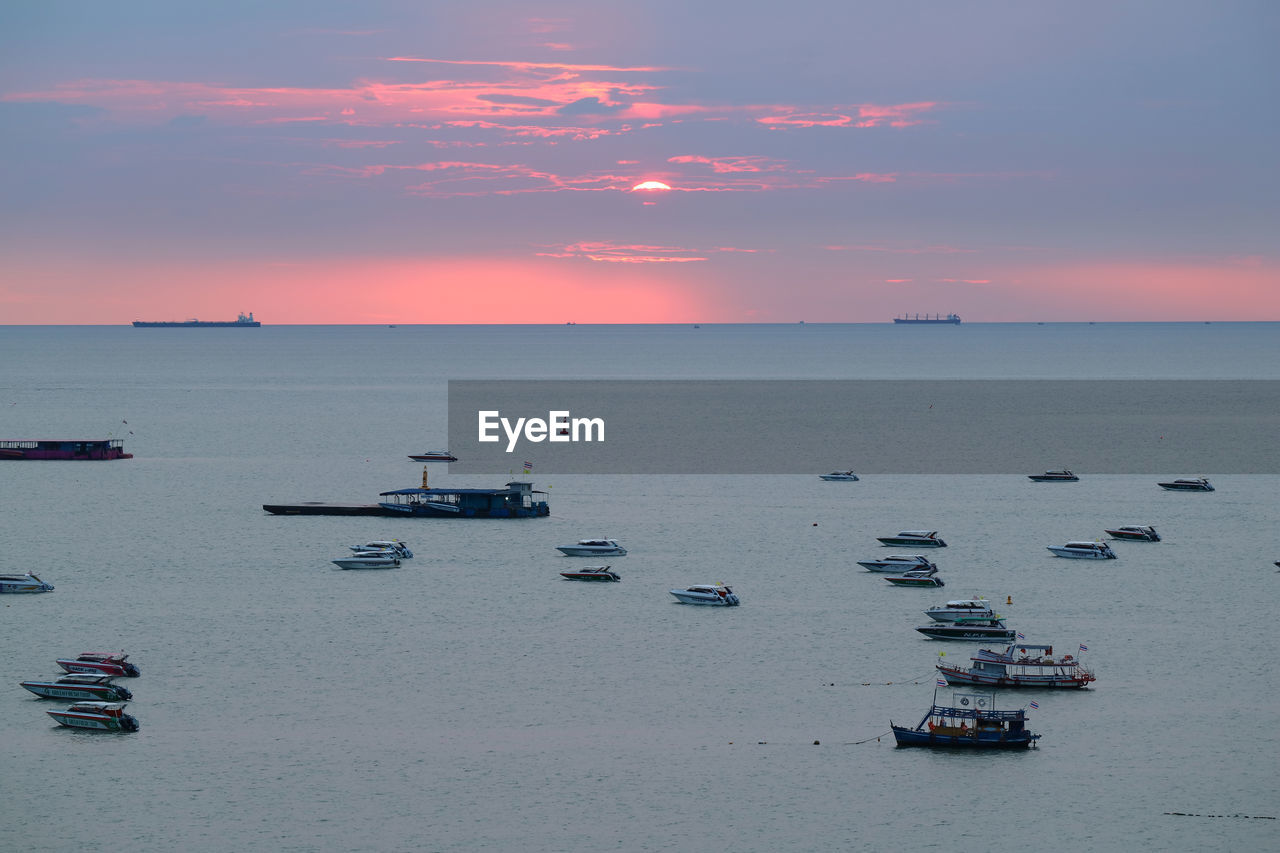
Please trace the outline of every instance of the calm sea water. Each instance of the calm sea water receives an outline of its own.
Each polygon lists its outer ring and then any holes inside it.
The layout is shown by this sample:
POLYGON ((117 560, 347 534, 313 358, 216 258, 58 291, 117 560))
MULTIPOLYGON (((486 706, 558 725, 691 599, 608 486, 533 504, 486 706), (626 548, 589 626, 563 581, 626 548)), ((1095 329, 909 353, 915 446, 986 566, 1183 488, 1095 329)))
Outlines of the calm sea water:
MULTIPOLYGON (((449 378, 1280 378, 1280 329, 1266 324, 965 325, 957 328, 870 326, 539 327, 268 327, 257 330, 140 330, 111 327, 0 327, 0 438, 123 436, 136 459, 112 463, 0 464, 5 572, 32 569, 58 587, 52 595, 0 597, 0 850, 64 851, 106 844, 132 850, 1029 850, 1270 850, 1280 846, 1280 821, 1235 816, 1277 816, 1280 713, 1275 678, 1279 476, 1212 476, 1215 494, 1163 493, 1150 477, 1098 475, 1074 484, 1033 484, 1021 476, 880 476, 829 484, 814 476, 538 477, 553 506, 550 519, 459 522, 264 515, 261 503, 308 499, 371 501, 379 491, 417 484, 422 470, 405 456, 443 443, 449 378), (963 660, 974 646, 925 640, 912 630, 929 604, 974 593, 999 601, 1013 628, 1067 652, 1084 642, 1100 680, 1088 693, 1004 692, 1001 707, 1041 704, 1031 715, 1042 746, 1022 755, 959 755, 893 748, 888 721, 915 723, 931 703, 938 651, 963 660), (18 680, 54 674, 59 655, 125 648, 144 674, 126 681, 142 731, 118 737, 57 728, 18 680), (952 546, 937 553, 944 590, 896 589, 854 562, 884 552, 873 537, 916 527, 939 530, 952 546), (591 535, 621 538, 631 554, 610 560, 624 581, 600 586, 562 581, 556 572, 588 561, 560 557, 553 546, 591 535), (1126 523, 1156 524, 1163 543, 1114 543, 1120 559, 1103 563, 1054 559, 1043 547, 1126 523), (385 536, 406 539, 418 555, 397 572, 342 572, 328 563, 353 544, 385 536), (668 588, 718 579, 735 586, 744 606, 725 610, 675 605, 668 588)), ((433 485, 500 486, 450 477, 442 467, 433 485)))

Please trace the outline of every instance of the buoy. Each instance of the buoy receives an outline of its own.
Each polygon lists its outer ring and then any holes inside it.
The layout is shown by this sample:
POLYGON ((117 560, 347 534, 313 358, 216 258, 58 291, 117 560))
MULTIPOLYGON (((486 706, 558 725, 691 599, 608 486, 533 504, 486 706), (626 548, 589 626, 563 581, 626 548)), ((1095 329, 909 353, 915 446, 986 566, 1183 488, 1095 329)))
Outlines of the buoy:
POLYGON ((1012 604, 1011 595, 1007 596, 1006 605, 1011 605, 1012 604))
POLYGON ((816 739, 813 743, 813 745, 820 745, 819 741, 817 740, 816 739))

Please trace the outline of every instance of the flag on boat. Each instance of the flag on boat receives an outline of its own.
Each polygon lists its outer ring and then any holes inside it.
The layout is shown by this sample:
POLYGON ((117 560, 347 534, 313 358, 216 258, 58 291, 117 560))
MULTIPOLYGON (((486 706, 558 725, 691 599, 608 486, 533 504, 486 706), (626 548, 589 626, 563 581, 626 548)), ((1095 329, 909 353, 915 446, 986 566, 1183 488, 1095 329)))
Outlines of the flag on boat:
POLYGON ((1031 709, 1038 709, 1039 707, 1038 703, 1034 701, 1032 701, 1028 704, 1031 709))
POLYGON ((1017 632, 1017 638, 1020 640, 1025 640, 1025 636, 1022 632, 1017 632))
POLYGON ((1084 652, 1082 651, 1087 651, 1087 646, 1083 644, 1079 644, 1079 651, 1084 652))
POLYGON ((939 678, 937 681, 937 685, 943 687, 947 686, 947 681, 943 678, 939 678))

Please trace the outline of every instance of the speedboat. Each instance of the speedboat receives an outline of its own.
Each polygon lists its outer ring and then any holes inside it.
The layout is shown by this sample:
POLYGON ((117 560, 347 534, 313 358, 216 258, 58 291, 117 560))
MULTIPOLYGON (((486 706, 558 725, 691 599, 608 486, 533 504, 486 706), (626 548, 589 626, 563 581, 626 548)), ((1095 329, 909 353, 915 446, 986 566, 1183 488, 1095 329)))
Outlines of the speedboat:
POLYGON ((582 539, 576 545, 556 546, 558 550, 568 556, 624 556, 628 552, 614 539, 582 539))
POLYGON ((981 649, 971 657, 972 665, 969 669, 939 663, 935 666, 948 683, 980 685, 994 688, 1015 687, 1050 688, 1085 688, 1096 679, 1093 673, 1083 667, 1077 657, 1067 654, 1056 658, 1052 646, 1027 644, 1019 642, 1000 651, 981 649))
POLYGON ((937 622, 916 628, 917 631, 933 639, 950 640, 997 640, 1012 643, 1016 637, 1016 631, 1007 627, 1001 617, 991 618, 960 618, 953 622, 941 623, 937 622))
POLYGON ((1063 468, 1062 470, 1050 471, 1037 475, 1028 475, 1031 480, 1035 482, 1065 482, 1078 481, 1079 477, 1069 470, 1063 468))
POLYGON ((139 729, 138 721, 131 715, 124 713, 125 703, 118 703, 95 701, 74 703, 65 710, 51 710, 45 712, 62 726, 98 730, 134 732, 139 729))
POLYGON ((977 617, 982 618, 991 618, 995 616, 988 599, 981 598, 948 601, 942 605, 936 605, 924 611, 925 615, 938 622, 951 622, 961 618, 977 617))
POLYGON ((932 587, 940 587, 945 585, 942 579, 935 576, 936 569, 930 570, 909 571, 899 576, 886 576, 884 579, 892 584, 899 586, 932 587))
POLYGON ((684 589, 673 589, 669 592, 678 599, 680 603, 689 604, 721 606, 736 606, 740 604, 738 596, 726 585, 719 583, 694 585, 684 589))
POLYGON ((849 471, 838 471, 823 475, 819 475, 822 480, 829 481, 858 481, 859 477, 851 470, 849 471))
POLYGON ((0 593, 36 593, 54 591, 54 586, 44 582, 32 573, 28 572, 23 574, 0 574, 0 593))
POLYGON ((403 559, 414 557, 413 553, 406 544, 399 540, 375 540, 362 545, 349 546, 353 552, 390 552, 403 559))
POLYGON ((114 701, 126 701, 132 698, 131 692, 122 686, 113 684, 111 680, 117 676, 98 673, 71 673, 59 677, 55 680, 32 680, 20 682, 20 686, 38 696, 48 698, 114 701))
POLYGON ((1105 530, 1107 534, 1118 540, 1133 541, 1161 541, 1161 538, 1153 526, 1131 525, 1105 530))
POLYGON ((872 572, 902 572, 928 570, 937 571, 937 566, 923 555, 890 555, 882 559, 876 560, 856 561, 861 566, 872 572))
POLYGON ((450 462, 457 461, 458 458, 445 449, 444 451, 427 451, 426 453, 415 455, 409 455, 409 459, 420 462, 450 462))
POLYGON ((66 672, 70 673, 79 672, 134 677, 140 676, 140 670, 132 663, 128 661, 125 653, 90 653, 80 653, 75 659, 57 659, 56 663, 66 672))
POLYGON ((1069 541, 1062 546, 1046 546, 1055 556, 1079 559, 1115 559, 1117 556, 1111 548, 1106 543, 1095 541, 1069 541))
POLYGON ((1214 491, 1214 488, 1205 477, 1194 478, 1178 479, 1168 482, 1159 482, 1158 484, 1162 489, 1177 491, 1214 491))
POLYGON ((400 558, 392 551, 359 551, 348 557, 330 561, 342 569, 387 569, 399 567, 401 563, 400 558))
POLYGON ((950 749, 1023 749, 1033 746, 1041 736, 1026 729, 1026 711, 1022 709, 1007 711, 996 710, 994 696, 979 694, 955 694, 952 706, 942 706, 935 703, 914 728, 890 724, 896 742, 899 747, 915 746, 950 749))
POLYGON ((572 580, 595 581, 620 581, 620 575, 612 571, 610 566, 590 566, 574 571, 559 572, 563 578, 572 580))
POLYGON ((878 541, 887 546, 908 547, 946 547, 946 542, 938 538, 937 531, 902 531, 895 536, 887 537, 877 537, 878 541))

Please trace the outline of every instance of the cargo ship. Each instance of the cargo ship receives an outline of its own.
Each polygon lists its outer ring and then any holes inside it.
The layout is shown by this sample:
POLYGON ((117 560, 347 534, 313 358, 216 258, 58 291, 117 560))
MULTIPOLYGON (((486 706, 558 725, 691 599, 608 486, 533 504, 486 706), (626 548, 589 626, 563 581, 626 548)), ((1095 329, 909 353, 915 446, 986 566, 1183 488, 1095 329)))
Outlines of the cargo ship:
POLYGON ((182 321, 133 321, 132 326, 137 327, 153 328, 158 327, 178 327, 182 328, 195 327, 260 327, 261 323, 254 319, 252 312, 248 314, 240 313, 236 321, 204 321, 193 319, 182 321))
POLYGON ((0 460, 107 460, 132 458, 132 454, 123 451, 123 439, 106 439, 104 440, 0 440, 0 460))
POLYGON ((905 315, 900 318, 894 318, 894 324, 952 324, 957 325, 961 323, 961 319, 959 315, 955 314, 949 314, 944 317, 940 315, 935 315, 931 318, 927 313, 923 316, 917 314, 913 315, 905 315))

